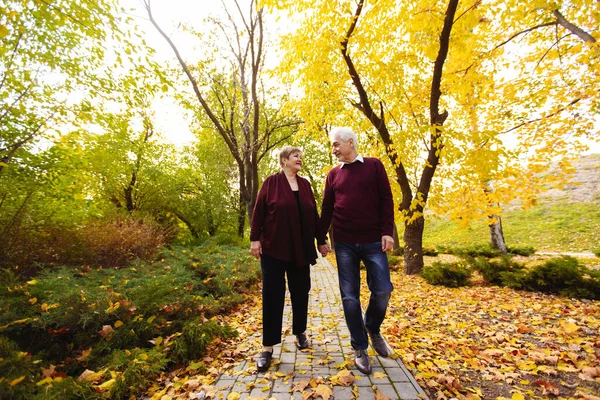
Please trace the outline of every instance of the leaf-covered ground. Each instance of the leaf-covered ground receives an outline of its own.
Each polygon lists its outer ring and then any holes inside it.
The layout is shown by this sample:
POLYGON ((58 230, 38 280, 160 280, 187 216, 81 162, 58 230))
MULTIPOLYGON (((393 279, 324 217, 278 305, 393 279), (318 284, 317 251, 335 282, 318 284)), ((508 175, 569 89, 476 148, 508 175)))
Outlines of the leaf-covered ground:
POLYGON ((485 399, 508 398, 519 399, 528 398, 600 399, 600 302, 570 299, 537 293, 524 292, 486 285, 477 281, 472 287, 455 289, 428 285, 422 278, 394 271, 393 278, 396 289, 392 297, 388 317, 384 324, 384 331, 392 346, 432 398, 460 398, 485 399))
MULTIPOLYGON (((428 285, 420 276, 407 276, 399 271, 392 271, 392 278, 395 286, 386 320, 382 329, 390 344, 432 399, 575 399, 600 400, 600 302, 577 300, 490 286, 478 281, 470 288, 452 289, 428 285)), ((260 298, 254 304, 247 304, 221 320, 239 329, 242 337, 225 343, 212 343, 210 354, 200 361, 210 367, 205 371, 199 371, 201 363, 188 365, 165 376, 147 393, 154 398, 194 398, 200 394, 206 398, 218 398, 218 392, 212 385, 217 374, 233 370, 240 361, 254 357, 260 343, 246 340, 260 329, 260 298)), ((314 379, 295 389, 310 398, 329 398, 330 393, 323 392, 325 385, 345 384, 348 373, 344 366, 335 376, 324 377, 325 383, 314 379)), ((267 372, 262 379, 266 385, 270 380, 291 378, 267 372)), ((228 400, 236 400, 236 394, 231 393, 228 400)), ((364 303, 369 292, 364 286, 364 303)), ((237 374, 253 372, 237 370, 237 374)))

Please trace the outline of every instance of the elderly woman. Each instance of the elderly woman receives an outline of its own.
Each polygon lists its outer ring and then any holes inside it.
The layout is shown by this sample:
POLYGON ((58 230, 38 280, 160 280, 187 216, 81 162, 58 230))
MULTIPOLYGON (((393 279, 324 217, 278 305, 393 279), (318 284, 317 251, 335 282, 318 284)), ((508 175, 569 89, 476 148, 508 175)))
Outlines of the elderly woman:
POLYGON ((311 287, 309 266, 315 263, 317 256, 315 246, 315 235, 319 217, 314 196, 309 181, 297 175, 302 167, 302 151, 296 147, 286 146, 280 151, 279 158, 282 171, 266 178, 259 192, 253 213, 251 225, 251 254, 261 260, 262 278, 263 351, 256 360, 258 372, 266 371, 270 366, 274 345, 281 343, 282 323, 286 283, 286 275, 291 298, 293 317, 292 332, 296 337, 296 344, 299 349, 306 349, 309 345, 306 333, 309 292, 311 287))

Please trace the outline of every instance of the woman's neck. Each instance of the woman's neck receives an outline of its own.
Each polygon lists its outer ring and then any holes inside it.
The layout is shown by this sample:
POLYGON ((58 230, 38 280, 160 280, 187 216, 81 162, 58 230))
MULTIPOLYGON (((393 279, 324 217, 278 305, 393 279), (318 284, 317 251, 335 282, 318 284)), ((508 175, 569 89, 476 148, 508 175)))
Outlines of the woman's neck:
POLYGON ((284 169, 284 173, 288 179, 292 180, 296 178, 297 173, 295 172, 284 169))

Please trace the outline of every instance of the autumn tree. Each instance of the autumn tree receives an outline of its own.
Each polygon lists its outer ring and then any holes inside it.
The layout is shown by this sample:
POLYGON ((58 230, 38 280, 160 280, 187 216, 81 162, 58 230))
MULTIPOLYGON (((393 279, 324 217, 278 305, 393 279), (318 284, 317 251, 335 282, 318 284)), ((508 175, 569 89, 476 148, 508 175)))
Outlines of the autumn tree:
POLYGON ((62 0, 50 2, 36 1, 9 0, 0 5, 0 126, 2 134, 0 138, 0 173, 18 156, 18 152, 48 132, 52 127, 69 119, 72 123, 80 105, 69 96, 75 89, 84 94, 97 89, 103 84, 98 74, 105 60, 105 41, 109 39, 122 44, 130 53, 135 46, 124 39, 125 34, 121 29, 120 8, 115 1, 80 2, 71 0, 62 0))
MULTIPOLYGON (((552 157, 575 153, 580 148, 576 142, 565 140, 565 128, 570 129, 572 138, 590 134, 590 105, 578 110, 584 118, 574 119, 574 99, 560 94, 574 88, 571 74, 561 74, 561 63, 550 63, 544 52, 557 46, 540 46, 526 48, 531 51, 507 53, 503 43, 516 33, 514 27, 536 26, 535 18, 555 17, 550 5, 513 3, 487 2, 461 3, 451 0, 443 4, 416 2, 358 1, 264 2, 272 6, 285 9, 300 28, 284 39, 288 57, 282 68, 282 75, 297 82, 304 90, 298 106, 310 132, 312 105, 326 101, 336 104, 337 111, 328 115, 337 124, 350 124, 362 131, 369 153, 386 157, 399 187, 399 210, 404 222, 405 268, 406 273, 418 273, 423 265, 422 251, 423 213, 430 196, 448 191, 440 188, 455 188, 464 192, 474 184, 460 172, 480 168, 475 192, 485 194, 481 183, 494 182, 496 196, 504 192, 497 187, 519 182, 509 190, 521 196, 540 186, 538 175, 552 157), (526 75, 507 79, 514 65, 535 70, 526 75), (518 170, 522 171, 500 185, 496 184, 497 177, 518 170), (552 69, 539 72, 536 62, 545 60, 552 69), (508 145, 507 136, 517 137, 517 150, 508 145), (484 169, 500 173, 486 175, 484 169), (563 78, 566 84, 556 86, 563 78)), ((581 18, 588 14, 592 4, 588 1, 569 11, 581 18)), ((592 64, 592 53, 587 52, 586 64, 592 64)), ((487 200, 487 210, 496 202, 487 200)), ((573 57, 581 57, 584 53, 576 52, 573 57)))
POLYGON ((505 9, 499 4, 490 4, 490 10, 498 10, 494 19, 489 11, 482 16, 477 33, 489 39, 483 52, 466 68, 459 73, 467 77, 480 73, 484 79, 471 80, 472 87, 467 94, 478 99, 478 104, 471 104, 469 112, 457 113, 464 127, 474 132, 473 140, 453 162, 454 185, 441 185, 436 191, 439 195, 432 204, 435 209, 444 213, 464 227, 481 218, 489 224, 492 247, 506 251, 501 224, 502 205, 517 199, 525 207, 535 206, 539 192, 551 188, 564 186, 573 170, 569 161, 586 149, 586 139, 592 139, 597 132, 598 98, 596 87, 600 78, 597 42, 591 32, 597 36, 599 23, 598 16, 590 12, 591 3, 583 1, 576 3, 545 3, 532 4, 514 3, 505 9))
POLYGON ((272 90, 264 79, 266 43, 264 25, 264 12, 253 2, 248 3, 248 9, 244 11, 238 1, 231 2, 231 8, 225 8, 226 19, 209 18, 207 23, 212 24, 217 40, 204 45, 208 56, 204 59, 186 60, 179 50, 176 43, 167 35, 155 18, 150 0, 144 2, 150 21, 171 47, 185 76, 192 88, 196 100, 195 113, 202 122, 208 123, 223 140, 237 167, 237 183, 241 207, 238 216, 238 235, 243 236, 246 218, 251 217, 259 187, 259 166, 264 157, 270 154, 271 150, 290 138, 300 121, 291 115, 281 113, 281 104, 285 101, 272 90))

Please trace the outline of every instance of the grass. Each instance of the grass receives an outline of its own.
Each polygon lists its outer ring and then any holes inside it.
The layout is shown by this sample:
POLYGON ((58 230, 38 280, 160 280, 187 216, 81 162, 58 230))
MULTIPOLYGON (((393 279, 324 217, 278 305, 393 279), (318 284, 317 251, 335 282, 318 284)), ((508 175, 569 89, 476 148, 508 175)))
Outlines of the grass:
MULTIPOLYGON (((543 202, 536 206, 527 210, 520 209, 508 212, 503 218, 503 229, 507 246, 532 246, 538 251, 585 252, 593 252, 600 242, 600 207, 597 203, 587 202, 574 203, 563 201, 557 202, 543 202)), ((441 245, 452 247, 489 243, 490 239, 489 230, 483 221, 475 222, 470 228, 459 229, 457 223, 429 216, 426 220, 423 242, 424 246, 437 246, 441 245)))

